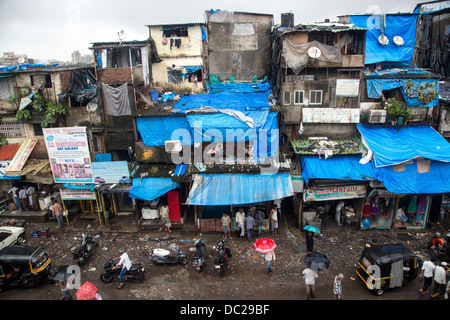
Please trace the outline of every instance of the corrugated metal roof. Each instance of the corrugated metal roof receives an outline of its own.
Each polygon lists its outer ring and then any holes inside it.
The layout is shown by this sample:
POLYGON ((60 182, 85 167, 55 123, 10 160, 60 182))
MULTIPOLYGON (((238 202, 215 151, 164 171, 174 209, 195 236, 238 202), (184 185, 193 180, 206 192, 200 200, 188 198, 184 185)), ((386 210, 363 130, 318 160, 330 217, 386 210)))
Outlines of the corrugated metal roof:
POLYGON ((144 26, 151 27, 163 27, 172 26, 170 27, 178 26, 183 27, 193 25, 205 25, 205 23, 203 22, 194 22, 190 23, 181 23, 163 24, 158 24, 146 25, 144 26))
POLYGON ((10 144, 0 147, 0 161, 11 160, 13 159, 21 144, 19 143, 13 143, 15 144, 10 144))

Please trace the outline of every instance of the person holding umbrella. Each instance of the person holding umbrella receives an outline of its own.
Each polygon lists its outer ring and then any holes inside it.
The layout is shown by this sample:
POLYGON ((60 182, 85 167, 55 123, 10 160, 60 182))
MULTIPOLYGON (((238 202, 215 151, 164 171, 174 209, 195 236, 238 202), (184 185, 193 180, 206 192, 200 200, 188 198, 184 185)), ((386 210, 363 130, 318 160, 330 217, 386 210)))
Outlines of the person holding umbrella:
POLYGON ((259 252, 264 254, 264 257, 267 270, 267 274, 270 276, 273 274, 272 265, 276 258, 274 251, 274 250, 277 246, 273 240, 268 238, 263 238, 259 239, 253 244, 255 251, 259 252))
POLYGON ((315 251, 313 249, 314 245, 314 233, 316 233, 320 234, 320 230, 319 229, 315 227, 310 225, 306 225, 304 228, 305 232, 305 236, 307 248, 307 252, 310 253, 315 251))
POLYGON ((101 296, 98 294, 98 290, 95 285, 88 281, 86 281, 78 290, 76 293, 77 300, 102 300, 101 296))

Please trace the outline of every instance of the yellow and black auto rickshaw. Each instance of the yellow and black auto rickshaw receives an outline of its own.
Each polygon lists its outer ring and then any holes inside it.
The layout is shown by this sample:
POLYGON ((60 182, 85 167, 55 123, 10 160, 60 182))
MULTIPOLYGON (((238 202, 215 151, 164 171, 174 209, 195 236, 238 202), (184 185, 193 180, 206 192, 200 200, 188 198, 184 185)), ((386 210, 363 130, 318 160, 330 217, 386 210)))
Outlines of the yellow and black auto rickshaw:
POLYGON ((383 294, 386 289, 390 289, 400 287, 405 283, 410 281, 416 278, 420 268, 421 260, 408 248, 401 244, 388 244, 384 245, 377 245, 365 248, 357 266, 356 272, 359 277, 366 285, 371 292, 379 296, 383 294))
POLYGON ((44 248, 18 245, 12 245, 4 248, 0 250, 0 292, 9 287, 33 287, 42 283, 48 276, 51 265, 51 261, 44 248))

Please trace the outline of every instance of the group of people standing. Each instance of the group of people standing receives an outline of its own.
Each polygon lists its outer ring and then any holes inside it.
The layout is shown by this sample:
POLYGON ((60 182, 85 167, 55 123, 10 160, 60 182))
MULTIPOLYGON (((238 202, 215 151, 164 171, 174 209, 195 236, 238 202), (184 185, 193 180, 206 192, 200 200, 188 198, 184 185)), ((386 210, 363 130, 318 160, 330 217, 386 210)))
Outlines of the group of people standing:
MULTIPOLYGON (((27 210, 31 210, 35 211, 39 210, 38 195, 35 187, 23 185, 21 188, 14 186, 7 192, 12 195, 14 203, 14 209, 27 210)), ((9 210, 13 210, 13 207, 11 203, 9 210)))
POLYGON ((447 263, 444 261, 437 265, 435 263, 436 259, 432 258, 424 262, 421 269, 420 278, 423 279, 423 287, 419 291, 423 296, 429 293, 428 289, 432 284, 434 279, 435 285, 433 294, 429 297, 432 299, 436 299, 443 296, 448 298, 448 294, 450 291, 450 279, 447 283, 446 277, 446 273, 447 263))
MULTIPOLYGON (((248 211, 250 212, 245 213, 243 208, 240 208, 236 215, 236 220, 237 230, 240 231, 240 237, 245 237, 245 230, 247 234, 247 239, 250 243, 252 241, 253 231, 256 225, 257 229, 257 237, 261 237, 263 232, 264 220, 266 217, 264 212, 259 208, 255 210, 256 212, 248 211)), ((278 222, 281 218, 281 199, 279 200, 275 200, 273 205, 270 211, 268 218, 270 222, 270 227, 272 236, 278 236, 278 222)), ((228 236, 231 240, 231 219, 228 214, 224 211, 222 218, 222 222, 225 240, 228 236)))

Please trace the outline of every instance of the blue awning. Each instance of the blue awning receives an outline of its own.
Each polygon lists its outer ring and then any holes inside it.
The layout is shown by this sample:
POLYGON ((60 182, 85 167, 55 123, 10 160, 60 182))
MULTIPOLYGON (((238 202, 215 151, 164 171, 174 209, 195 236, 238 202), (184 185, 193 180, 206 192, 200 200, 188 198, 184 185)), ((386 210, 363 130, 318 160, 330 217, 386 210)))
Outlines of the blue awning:
POLYGON ((431 194, 450 193, 450 163, 431 160, 429 170, 420 174, 417 168, 417 160, 415 160, 410 163, 405 165, 405 171, 394 171, 394 167, 392 166, 377 168, 377 180, 382 181, 386 189, 390 192, 397 194, 431 194))
POLYGON ((247 204, 274 200, 294 195, 291 179, 289 173, 278 173, 276 174, 198 174, 195 179, 186 203, 193 205, 228 205, 247 204))
POLYGON ((349 180, 364 181, 375 180, 376 176, 376 172, 372 162, 369 164, 364 165, 360 163, 360 155, 347 155, 337 156, 337 155, 327 159, 316 157, 318 156, 302 156, 300 159, 302 170, 302 176, 307 185, 310 179, 326 179, 349 180))
POLYGON ((373 153, 376 167, 388 166, 402 163, 420 157, 438 161, 450 162, 450 143, 430 126, 416 126, 394 127, 367 127, 357 123, 357 127, 368 146, 373 153))
POLYGON ((177 183, 172 181, 172 178, 150 177, 148 178, 134 178, 132 183, 132 187, 129 193, 130 197, 135 199, 142 200, 151 201, 165 194, 169 191, 177 187, 177 183))

